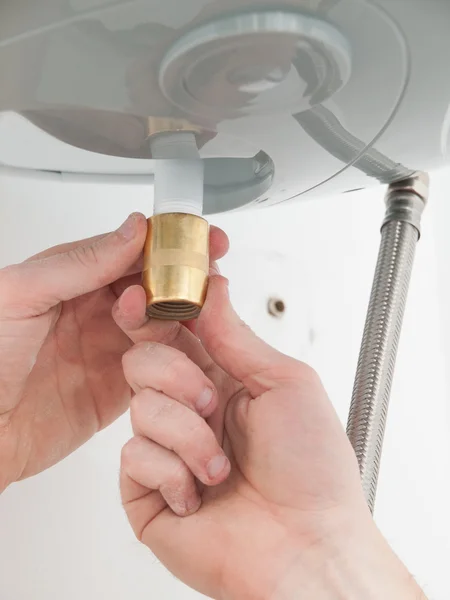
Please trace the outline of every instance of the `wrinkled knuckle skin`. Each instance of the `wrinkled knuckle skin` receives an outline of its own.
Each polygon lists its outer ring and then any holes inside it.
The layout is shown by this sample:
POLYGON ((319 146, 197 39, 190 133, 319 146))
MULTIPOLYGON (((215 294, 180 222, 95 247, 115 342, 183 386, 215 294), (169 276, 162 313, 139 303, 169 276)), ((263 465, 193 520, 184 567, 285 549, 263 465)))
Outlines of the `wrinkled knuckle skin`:
POLYGON ((99 264, 100 260, 99 261, 98 251, 94 245, 90 245, 85 247, 81 246, 71 250, 68 253, 69 258, 74 261, 78 263, 83 267, 87 267, 91 269, 94 266, 99 264))

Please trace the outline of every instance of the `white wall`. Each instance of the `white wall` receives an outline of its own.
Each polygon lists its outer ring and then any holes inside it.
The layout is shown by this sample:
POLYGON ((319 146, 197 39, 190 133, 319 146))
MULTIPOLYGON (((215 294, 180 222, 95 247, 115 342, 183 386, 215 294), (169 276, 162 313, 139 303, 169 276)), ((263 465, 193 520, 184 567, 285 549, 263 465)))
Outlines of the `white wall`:
MULTIPOLYGON (((372 192, 214 218, 231 236, 232 250, 222 269, 231 280, 232 295, 241 314, 262 336, 281 349, 313 364, 320 372, 343 421, 345 421, 379 239, 379 227, 383 211, 381 189, 372 192), (267 314, 266 304, 269 295, 280 296, 288 307, 284 318, 278 321, 267 314)), ((37 478, 11 487, 0 499, 0 593, 3 600, 66 600, 181 599, 199 597, 174 580, 133 538, 121 509, 117 486, 120 449, 131 433, 126 417, 61 464, 37 478)), ((450 260, 450 240, 446 234, 446 218, 450 220, 450 208, 446 204, 446 186, 450 186, 450 172, 437 175, 419 249, 394 386, 376 517, 385 534, 433 600, 449 598, 450 586, 446 570, 450 557, 449 477, 450 469, 450 427, 447 374, 450 357, 450 276, 447 264, 450 260)), ((45 247, 114 228, 133 209, 150 213, 150 191, 137 188, 64 187, 60 184, 35 184, 6 177, 0 180, 0 264, 17 261, 45 247)))

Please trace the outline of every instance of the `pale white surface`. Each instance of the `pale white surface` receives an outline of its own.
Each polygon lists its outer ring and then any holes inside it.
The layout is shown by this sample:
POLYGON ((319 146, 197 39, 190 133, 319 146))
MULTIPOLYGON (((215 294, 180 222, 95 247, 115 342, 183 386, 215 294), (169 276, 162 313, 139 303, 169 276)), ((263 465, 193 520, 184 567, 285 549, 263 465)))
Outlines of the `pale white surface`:
MULTIPOLYGON (((379 238, 378 231, 382 213, 382 189, 255 212, 237 213, 213 219, 230 233, 233 248, 222 269, 230 279, 233 298, 242 316, 263 336, 282 350, 312 363, 319 371, 343 421, 346 417, 379 238), (268 316, 266 303, 271 294, 284 299, 288 311, 280 321, 268 316)), ((376 517, 385 534, 433 600, 449 598, 450 520, 449 516, 450 430, 448 384, 450 313, 450 242, 448 238, 450 172, 435 175, 432 200, 425 222, 414 275, 392 400, 376 517)), ((121 510, 117 487, 120 449, 130 434, 126 417, 58 466, 35 479, 13 486, 0 499, 0 593, 2 600, 54 600, 193 599, 199 597, 174 580, 134 539, 121 510)), ((151 212, 151 191, 135 186, 129 192, 123 187, 74 186, 24 181, 5 176, 0 182, 0 264, 21 260, 46 246, 95 234, 114 227, 132 211, 151 212)))

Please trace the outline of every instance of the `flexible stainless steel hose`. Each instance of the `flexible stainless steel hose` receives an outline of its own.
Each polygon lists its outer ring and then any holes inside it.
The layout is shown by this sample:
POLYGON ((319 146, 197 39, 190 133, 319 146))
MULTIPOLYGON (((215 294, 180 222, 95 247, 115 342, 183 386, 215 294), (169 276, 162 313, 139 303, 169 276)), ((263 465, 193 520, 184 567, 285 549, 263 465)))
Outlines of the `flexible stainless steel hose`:
POLYGON ((381 244, 358 364, 349 418, 347 432, 358 460, 364 491, 370 510, 374 511, 379 471, 391 389, 399 341, 417 242, 420 236, 420 225, 421 217, 428 195, 429 182, 427 174, 419 174, 390 186, 386 200, 387 210, 382 229, 381 244))

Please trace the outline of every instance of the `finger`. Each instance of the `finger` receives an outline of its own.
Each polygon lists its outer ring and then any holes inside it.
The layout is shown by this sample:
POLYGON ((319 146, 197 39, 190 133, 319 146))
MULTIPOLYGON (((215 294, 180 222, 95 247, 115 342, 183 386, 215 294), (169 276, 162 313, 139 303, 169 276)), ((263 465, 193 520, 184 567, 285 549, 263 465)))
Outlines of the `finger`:
MULTIPOLYGON (((242 385, 236 382, 232 382, 222 370, 217 366, 203 346, 196 335, 197 321, 181 325, 178 323, 153 320, 149 321, 145 314, 146 296, 142 286, 133 286, 124 293, 113 309, 113 315, 117 323, 121 328, 134 343, 150 340, 168 345, 181 351, 204 372, 218 389, 227 391, 217 401, 218 406, 211 409, 212 413, 208 420, 209 424, 220 444, 222 444, 224 431, 223 424, 227 406, 227 400, 235 394, 242 385)), ((219 272, 217 266, 213 262, 210 272, 213 276, 219 272)))
MULTIPOLYGON (((127 290, 121 298, 121 313, 118 318, 116 311, 112 311, 116 321, 131 340, 137 344, 152 340, 179 350, 187 356, 191 362, 198 366, 199 370, 207 375, 207 381, 213 383, 215 390, 223 389, 224 381, 228 379, 223 372, 212 360, 197 337, 185 327, 178 323, 153 320, 149 321, 141 316, 145 310, 146 296, 142 287, 137 286, 127 290), (138 326, 143 323, 142 327, 138 326)), ((216 392, 214 396, 212 405, 202 411, 199 404, 196 410, 204 417, 208 417, 208 422, 220 445, 223 439, 223 425, 227 398, 234 395, 238 388, 238 383, 234 389, 228 381, 226 388, 229 394, 224 394, 221 401, 216 392)), ((206 402, 207 396, 201 396, 200 401, 206 402)), ((191 403, 194 398, 191 393, 191 403)))
POLYGON ((119 299, 122 295, 127 290, 131 287, 137 286, 141 287, 142 281, 142 266, 137 272, 126 276, 112 283, 110 287, 116 299, 119 299))
POLYGON ((129 441, 122 451, 121 468, 121 487, 122 501, 132 525, 137 534, 143 530, 143 526, 153 519, 162 510, 166 503, 176 515, 183 517, 193 513, 199 509, 201 502, 194 478, 192 474, 182 460, 172 452, 159 446, 150 440, 138 436, 129 441))
POLYGON ((175 400, 152 389, 148 388, 138 393, 131 401, 131 415, 132 423, 135 434, 145 436, 161 446, 176 453, 190 469, 197 479, 206 485, 212 486, 221 483, 228 477, 230 470, 230 464, 211 429, 201 417, 175 400))
MULTIPOLYGON (((105 238, 110 232, 76 241, 62 244, 52 247, 34 255, 26 260, 25 262, 30 262, 36 260, 50 257, 55 255, 69 252, 81 246, 84 247, 90 246, 105 238)), ((211 225, 210 232, 210 253, 212 260, 218 260, 226 255, 229 249, 229 240, 224 231, 217 227, 211 225)), ((141 265, 141 272, 143 264, 141 265)))
POLYGON ((136 344, 147 341, 151 341, 171 346, 183 352, 203 371, 209 370, 213 365, 211 359, 196 336, 178 322, 167 322, 153 319, 149 320, 146 314, 146 295, 144 289, 140 286, 132 286, 125 291, 113 307, 113 317, 117 324, 132 341, 136 344))
POLYGON ((67 252, 9 267, 0 271, 0 287, 2 291, 0 299, 0 315, 4 318, 24 318, 42 314, 62 301, 68 300, 98 289, 113 282, 126 274, 139 258, 145 241, 147 226, 145 216, 136 214, 131 216, 117 231, 99 239, 89 246, 80 245, 67 252))
MULTIPOLYGON (((81 240, 52 247, 29 258, 24 262, 28 263, 61 254, 67 253, 82 247, 88 247, 99 242, 109 235, 109 233, 104 234, 81 240)), ((143 256, 143 252, 142 252, 135 263, 131 266, 123 280, 127 281, 129 276, 130 276, 132 283, 140 283, 142 276, 142 272, 144 264, 143 256)), ((129 282, 128 286, 122 288, 121 293, 131 284, 129 282)), ((117 293, 117 297, 121 296, 117 293)))
POLYGON ((142 542, 144 533, 148 530, 148 526, 167 508, 167 504, 159 491, 151 490, 133 480, 122 467, 120 474, 120 486, 122 498, 122 504, 125 509, 127 516, 137 538, 142 542))
POLYGON ((95 236, 72 242, 61 244, 47 249, 32 256, 23 262, 30 262, 50 257, 55 255, 64 253, 69 252, 79 247, 86 247, 96 243, 105 238, 109 234, 107 233, 95 236))
POLYGON ((214 226, 210 226, 210 256, 212 261, 216 261, 221 259, 228 253, 230 245, 228 236, 226 234, 223 230, 214 226))
POLYGON ((242 321, 233 309, 229 299, 228 284, 227 280, 220 276, 213 276, 210 280, 207 301, 198 321, 197 332, 206 350, 213 360, 224 370, 247 387, 253 396, 257 396, 282 381, 284 377, 288 377, 291 372, 287 367, 295 361, 272 348, 255 335, 242 321))
POLYGON ((181 403, 205 418, 210 416, 217 406, 217 394, 214 386, 199 367, 195 364, 183 353, 176 349, 160 344, 149 342, 144 342, 132 347, 123 357, 123 363, 125 378, 135 393, 148 387, 160 392, 181 403))
MULTIPOLYGON (((198 325, 197 319, 193 319, 195 320, 187 321, 186 321, 181 324, 197 337, 197 323, 198 325)), ((210 266, 210 269, 209 273, 210 277, 217 276, 215 275, 220 275, 220 270, 218 265, 217 262, 213 261, 210 266)))

